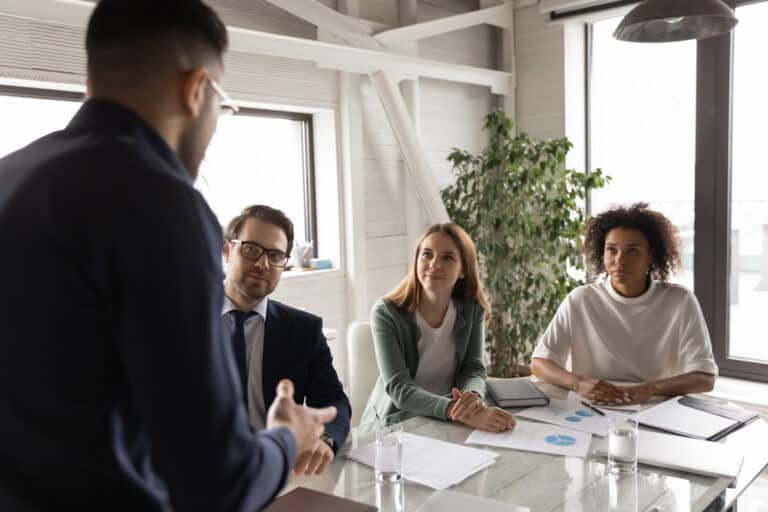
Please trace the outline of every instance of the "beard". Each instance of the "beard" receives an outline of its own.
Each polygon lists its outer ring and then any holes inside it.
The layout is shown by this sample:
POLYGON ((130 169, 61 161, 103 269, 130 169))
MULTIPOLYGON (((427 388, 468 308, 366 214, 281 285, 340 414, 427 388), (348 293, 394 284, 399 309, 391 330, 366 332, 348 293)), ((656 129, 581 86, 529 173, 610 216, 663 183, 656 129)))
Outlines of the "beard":
MULTIPOLYGON (((198 177, 200 166, 204 158, 207 142, 204 143, 200 134, 200 130, 196 126, 192 126, 182 134, 179 140, 177 155, 186 168, 193 181, 198 177)), ((199 119, 195 121, 195 125, 200 124, 199 119)))
POLYGON ((193 181, 197 178, 200 166, 204 158, 206 150, 215 131, 218 118, 218 115, 212 104, 213 103, 208 95, 200 113, 180 136, 178 144, 177 154, 179 158, 185 166, 193 181))

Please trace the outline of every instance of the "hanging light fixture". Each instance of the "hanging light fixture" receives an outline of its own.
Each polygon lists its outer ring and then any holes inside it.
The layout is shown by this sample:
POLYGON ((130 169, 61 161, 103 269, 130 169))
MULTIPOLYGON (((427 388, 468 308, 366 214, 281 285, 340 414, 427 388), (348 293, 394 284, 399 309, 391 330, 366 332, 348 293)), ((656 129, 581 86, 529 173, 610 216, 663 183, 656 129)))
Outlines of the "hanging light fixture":
POLYGON ((668 42, 707 38, 724 33, 734 28, 738 22, 731 8, 721 0, 644 0, 624 17, 613 35, 616 39, 635 42, 668 42))

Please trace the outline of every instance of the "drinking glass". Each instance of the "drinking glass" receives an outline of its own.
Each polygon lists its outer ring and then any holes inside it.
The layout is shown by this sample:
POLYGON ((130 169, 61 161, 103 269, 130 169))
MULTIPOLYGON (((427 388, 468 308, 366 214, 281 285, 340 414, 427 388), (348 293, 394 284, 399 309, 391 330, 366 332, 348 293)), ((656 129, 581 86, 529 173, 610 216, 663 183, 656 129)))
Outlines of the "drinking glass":
POLYGON ((403 448, 401 436, 402 432, 402 425, 398 423, 387 425, 383 424, 378 427, 376 431, 376 445, 374 471, 377 482, 397 482, 402 479, 403 471, 403 448))
POLYGON ((637 471, 638 458, 638 424, 632 420, 614 419, 612 417, 609 423, 608 442, 608 465, 610 473, 624 473, 637 471))

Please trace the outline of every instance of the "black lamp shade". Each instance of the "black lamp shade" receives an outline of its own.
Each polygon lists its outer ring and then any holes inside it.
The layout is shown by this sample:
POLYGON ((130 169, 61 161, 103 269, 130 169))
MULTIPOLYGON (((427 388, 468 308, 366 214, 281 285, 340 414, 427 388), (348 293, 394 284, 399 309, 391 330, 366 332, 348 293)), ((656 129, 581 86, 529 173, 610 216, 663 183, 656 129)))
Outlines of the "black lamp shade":
POLYGON ((734 28, 738 22, 731 8, 720 0, 645 0, 626 15, 621 22, 613 35, 615 39, 637 42, 668 42, 707 38, 724 33, 734 28))

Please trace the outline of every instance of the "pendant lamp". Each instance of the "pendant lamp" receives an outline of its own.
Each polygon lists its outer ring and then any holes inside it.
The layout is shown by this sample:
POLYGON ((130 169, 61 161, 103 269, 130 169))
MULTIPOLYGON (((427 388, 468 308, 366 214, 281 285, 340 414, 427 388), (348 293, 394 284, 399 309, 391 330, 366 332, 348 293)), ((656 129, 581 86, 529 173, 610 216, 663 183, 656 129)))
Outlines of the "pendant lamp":
POLYGON ((624 17, 613 35, 616 39, 634 42, 668 42, 707 38, 724 33, 734 28, 738 22, 731 8, 721 0, 644 0, 624 17))

